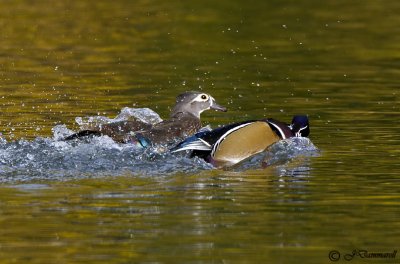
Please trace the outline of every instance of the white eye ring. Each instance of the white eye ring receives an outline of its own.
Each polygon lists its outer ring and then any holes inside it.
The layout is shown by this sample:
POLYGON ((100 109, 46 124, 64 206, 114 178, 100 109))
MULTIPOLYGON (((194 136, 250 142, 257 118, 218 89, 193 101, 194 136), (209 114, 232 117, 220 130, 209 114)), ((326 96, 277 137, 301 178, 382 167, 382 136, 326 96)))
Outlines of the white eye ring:
POLYGON ((199 102, 201 103, 210 101, 210 98, 213 98, 206 94, 200 94, 196 96, 192 101, 193 102, 199 102))
POLYGON ((209 97, 207 94, 202 94, 199 96, 201 100, 206 101, 210 98, 209 97))

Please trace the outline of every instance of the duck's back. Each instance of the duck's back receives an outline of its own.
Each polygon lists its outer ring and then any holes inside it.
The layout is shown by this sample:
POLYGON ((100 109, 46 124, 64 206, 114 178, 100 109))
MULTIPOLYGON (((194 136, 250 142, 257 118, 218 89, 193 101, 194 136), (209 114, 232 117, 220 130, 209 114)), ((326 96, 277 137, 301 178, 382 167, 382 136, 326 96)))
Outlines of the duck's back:
POLYGON ((197 132, 201 127, 201 123, 200 119, 188 113, 181 113, 174 116, 171 119, 163 121, 153 126, 151 129, 143 131, 139 131, 140 135, 147 139, 151 142, 155 144, 163 143, 172 141, 176 139, 182 139, 191 135, 197 132))
POLYGON ((133 131, 149 130, 152 126, 153 125, 136 120, 134 121, 121 121, 105 124, 98 125, 90 127, 88 130, 98 132, 102 134, 100 135, 106 135, 110 137, 114 140, 118 142, 123 142, 125 136, 133 131))

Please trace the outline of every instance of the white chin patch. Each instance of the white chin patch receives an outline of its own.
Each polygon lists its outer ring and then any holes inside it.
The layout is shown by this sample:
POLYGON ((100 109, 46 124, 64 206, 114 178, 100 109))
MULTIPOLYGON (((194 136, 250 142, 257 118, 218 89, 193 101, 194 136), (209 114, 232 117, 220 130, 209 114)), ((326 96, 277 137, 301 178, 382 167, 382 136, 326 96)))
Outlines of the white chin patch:
POLYGON ((308 126, 307 126, 300 128, 298 131, 298 133, 297 131, 295 136, 298 137, 303 137, 301 135, 301 131, 306 129, 308 126))
POLYGON ((199 115, 206 110, 209 110, 210 108, 209 106, 208 108, 200 110, 199 113, 199 115))

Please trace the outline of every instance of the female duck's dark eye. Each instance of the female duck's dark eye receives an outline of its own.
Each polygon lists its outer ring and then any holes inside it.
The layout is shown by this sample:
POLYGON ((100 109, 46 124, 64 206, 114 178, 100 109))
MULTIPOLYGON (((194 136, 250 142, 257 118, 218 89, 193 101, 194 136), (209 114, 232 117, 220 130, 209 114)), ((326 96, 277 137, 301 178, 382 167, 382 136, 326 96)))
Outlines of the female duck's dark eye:
POLYGON ((207 96, 203 94, 201 97, 201 99, 206 100, 207 98, 207 96))

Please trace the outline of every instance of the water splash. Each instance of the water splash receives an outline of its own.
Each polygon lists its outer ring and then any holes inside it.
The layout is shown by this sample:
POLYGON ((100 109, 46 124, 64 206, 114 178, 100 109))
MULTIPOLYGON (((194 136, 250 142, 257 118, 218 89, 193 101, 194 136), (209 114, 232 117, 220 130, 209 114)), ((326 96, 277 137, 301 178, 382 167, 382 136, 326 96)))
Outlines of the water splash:
POLYGON ((310 157, 319 156, 320 152, 318 148, 314 145, 310 139, 305 137, 295 137, 280 141, 270 147, 268 152, 263 161, 264 166, 268 166, 280 164, 283 164, 296 158, 305 157, 310 157))
MULTIPOLYGON (((131 144, 123 144, 117 143, 107 136, 96 137, 73 141, 62 141, 62 139, 75 132, 70 130, 64 125, 58 125, 53 128, 53 138, 43 138, 39 137, 31 141, 25 140, 12 141, 8 142, 0 137, 0 183, 23 182, 32 182, 53 180, 60 181, 76 179, 110 176, 131 175, 139 177, 166 177, 178 173, 191 174, 206 170, 214 169, 211 165, 198 158, 191 159, 184 153, 171 154, 168 150, 172 145, 153 146, 145 149, 131 144)), ((308 157, 318 155, 318 150, 308 138, 293 138, 278 142, 269 148, 267 152, 257 155, 230 169, 235 170, 245 170, 275 165, 280 175, 286 175, 292 169, 286 164, 299 157, 308 157)), ((159 122, 161 120, 155 112, 149 109, 124 108, 116 118, 110 119, 103 117, 89 117, 84 120, 77 118, 79 124, 83 126, 98 122, 104 122, 137 119, 149 123, 159 122)), ((296 166, 293 171, 301 167, 296 166)), ((208 126, 202 129, 210 129, 208 126)))
POLYGON ((123 107, 119 115, 114 118, 108 118, 104 116, 75 117, 75 120, 82 130, 86 129, 90 129, 91 127, 114 122, 123 121, 132 121, 136 120, 153 125, 162 121, 162 120, 158 114, 152 110, 148 108, 133 108, 123 107))
POLYGON ((166 176, 178 172, 193 173, 203 169, 210 169, 209 165, 201 161, 187 158, 182 158, 178 159, 167 152, 160 151, 161 147, 145 149, 141 149, 132 145, 115 143, 110 137, 104 136, 76 142, 72 141, 68 142, 59 141, 49 138, 37 138, 32 141, 21 140, 12 142, 0 143, 0 182, 21 182, 43 180, 66 180, 96 177, 126 175, 149 176, 166 176))
POLYGON ((268 167, 273 167, 277 169, 279 175, 291 175, 295 176, 298 174, 304 175, 305 172, 310 170, 307 164, 308 158, 320 155, 320 151, 312 142, 309 138, 303 137, 295 137, 283 140, 282 140, 272 145, 264 152, 256 155, 243 162, 237 166, 234 167, 235 170, 241 171, 249 169, 259 168, 260 169, 268 167))
MULTIPOLYGON (((214 169, 211 165, 198 158, 191 159, 183 154, 170 154, 167 146, 160 146, 144 149, 128 144, 120 144, 115 142, 107 136, 98 137, 77 141, 70 141, 66 142, 57 140, 60 134, 56 134, 54 138, 37 138, 31 141, 23 140, 8 142, 0 142, 0 182, 27 182, 47 180, 54 180, 61 181, 66 180, 108 176, 131 175, 142 177, 164 177, 178 173, 192 174, 200 171, 214 169)), ((271 147, 270 151, 254 157, 239 165, 240 170, 252 168, 262 168, 263 164, 272 165, 277 165, 279 170, 285 170, 285 167, 278 167, 296 157, 303 156, 316 156, 317 150, 309 139, 293 139, 280 142, 271 147)))

